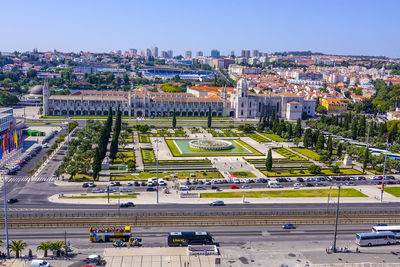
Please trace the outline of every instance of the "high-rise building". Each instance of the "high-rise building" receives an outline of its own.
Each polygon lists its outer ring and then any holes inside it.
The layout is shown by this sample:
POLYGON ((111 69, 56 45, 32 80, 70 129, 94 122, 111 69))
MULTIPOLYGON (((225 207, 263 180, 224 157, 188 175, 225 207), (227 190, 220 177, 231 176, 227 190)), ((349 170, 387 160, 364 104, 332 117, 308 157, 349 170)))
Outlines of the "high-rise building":
POLYGON ((158 58, 158 47, 155 46, 151 48, 151 52, 152 56, 156 58, 157 56, 158 58))
POLYGON ((168 52, 166 51, 161 51, 161 57, 164 58, 169 58, 168 52))
POLYGON ((242 50, 241 53, 241 57, 250 57, 250 50, 242 50))
POLYGON ((253 57, 259 57, 260 55, 259 51, 257 50, 253 50, 252 53, 253 53, 253 57))
POLYGON ((192 58, 192 51, 185 51, 185 58, 192 58))
POLYGON ((130 56, 131 55, 136 55, 137 53, 137 49, 134 49, 133 48, 129 49, 130 56))
POLYGON ((173 58, 173 50, 167 50, 167 51, 169 58, 173 58))
POLYGON ((145 56, 147 57, 151 57, 152 55, 152 51, 150 49, 146 48, 145 52, 145 56))
POLYGON ((220 57, 220 53, 219 50, 214 49, 212 50, 211 51, 211 57, 214 58, 219 58, 220 57))
POLYGON ((203 56, 203 52, 202 51, 198 51, 196 54, 197 57, 202 57, 203 56))
POLYGON ((232 50, 230 54, 232 58, 233 57, 235 56, 235 52, 233 51, 232 50))

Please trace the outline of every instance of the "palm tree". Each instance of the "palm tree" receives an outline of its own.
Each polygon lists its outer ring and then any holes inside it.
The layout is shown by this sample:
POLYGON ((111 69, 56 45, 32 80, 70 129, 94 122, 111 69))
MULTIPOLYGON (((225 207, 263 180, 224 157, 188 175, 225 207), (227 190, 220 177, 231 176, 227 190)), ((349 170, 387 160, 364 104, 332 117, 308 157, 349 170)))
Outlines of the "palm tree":
POLYGON ((44 251, 44 257, 47 257, 48 255, 48 249, 49 251, 52 247, 52 242, 48 241, 46 242, 44 242, 40 243, 40 244, 37 248, 37 250, 41 250, 44 251))
POLYGON ((56 250, 57 252, 57 257, 61 256, 61 250, 64 245, 64 242, 62 241, 57 241, 51 244, 51 249, 56 250))
POLYGON ((12 240, 10 246, 9 244, 9 249, 10 249, 15 252, 16 258, 19 258, 20 254, 21 251, 25 248, 27 244, 21 240, 15 241, 17 240, 12 240))

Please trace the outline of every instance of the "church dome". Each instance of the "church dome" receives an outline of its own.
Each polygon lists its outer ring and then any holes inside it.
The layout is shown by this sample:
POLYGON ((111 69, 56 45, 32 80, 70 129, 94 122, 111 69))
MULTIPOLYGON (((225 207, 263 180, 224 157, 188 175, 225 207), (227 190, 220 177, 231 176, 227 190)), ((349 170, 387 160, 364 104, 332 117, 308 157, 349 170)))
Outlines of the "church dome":
POLYGON ((30 94, 33 95, 41 95, 43 91, 43 86, 41 85, 35 85, 37 86, 33 86, 30 90, 30 94))

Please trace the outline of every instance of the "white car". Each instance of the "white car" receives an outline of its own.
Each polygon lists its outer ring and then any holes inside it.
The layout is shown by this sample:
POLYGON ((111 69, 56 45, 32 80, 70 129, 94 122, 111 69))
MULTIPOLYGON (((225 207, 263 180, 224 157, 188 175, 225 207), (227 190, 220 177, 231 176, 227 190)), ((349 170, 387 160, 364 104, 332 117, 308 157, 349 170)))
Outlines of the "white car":
POLYGON ((294 186, 296 188, 304 187, 303 186, 303 184, 299 183, 295 183, 294 186))

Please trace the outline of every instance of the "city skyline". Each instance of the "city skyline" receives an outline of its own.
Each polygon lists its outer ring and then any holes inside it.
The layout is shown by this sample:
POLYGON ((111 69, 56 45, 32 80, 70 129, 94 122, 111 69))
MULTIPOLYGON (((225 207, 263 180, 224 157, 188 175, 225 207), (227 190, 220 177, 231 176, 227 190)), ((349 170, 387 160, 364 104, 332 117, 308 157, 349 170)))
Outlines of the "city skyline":
POLYGON ((34 47, 41 51, 57 50, 62 51, 75 51, 108 52, 114 50, 127 50, 132 47, 140 50, 157 46, 160 51, 172 49, 175 55, 185 55, 185 51, 192 51, 194 56, 200 50, 208 57, 212 49, 217 49, 224 55, 230 55, 230 51, 235 51, 235 55, 240 55, 241 50, 256 50, 267 53, 290 51, 309 51, 338 55, 356 55, 385 56, 393 58, 400 58, 400 48, 396 45, 400 40, 400 35, 396 33, 397 18, 395 13, 400 6, 396 1, 384 1, 385 5, 371 1, 337 1, 328 3, 315 1, 305 1, 300 4, 287 1, 276 3, 265 3, 257 0, 250 5, 241 5, 235 0, 231 6, 227 1, 203 1, 201 5, 194 3, 183 3, 179 1, 170 1, 166 3, 158 1, 149 2, 144 6, 138 1, 120 1, 118 6, 109 7, 105 1, 83 2, 71 1, 67 4, 52 5, 50 1, 45 0, 34 3, 27 1, 16 1, 3 4, 4 10, 14 10, 14 12, 6 12, 0 19, 1 29, 5 38, 0 45, 0 51, 6 52, 21 51, 31 51, 34 47))

